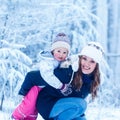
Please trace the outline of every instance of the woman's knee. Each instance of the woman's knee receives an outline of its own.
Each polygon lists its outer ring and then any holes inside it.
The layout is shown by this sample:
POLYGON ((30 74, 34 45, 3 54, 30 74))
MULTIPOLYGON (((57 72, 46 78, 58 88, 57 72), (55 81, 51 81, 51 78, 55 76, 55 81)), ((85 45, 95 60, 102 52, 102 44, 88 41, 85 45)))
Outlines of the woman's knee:
POLYGON ((79 101, 82 101, 80 105, 84 108, 82 109, 86 109, 87 108, 87 104, 86 100, 82 99, 79 101))
POLYGON ((87 108, 87 104, 86 100, 85 100, 81 98, 73 98, 75 103, 77 103, 78 106, 79 104, 79 106, 84 108, 85 110, 87 108))
POLYGON ((83 111, 85 111, 87 107, 87 103, 83 98, 79 98, 72 97, 68 98, 65 98, 61 99, 57 102, 59 106, 61 103, 63 106, 63 102, 66 107, 67 104, 68 108, 72 107, 73 108, 77 108, 75 107, 83 109, 83 111))
POLYGON ((78 105, 76 105, 80 112, 80 113, 84 113, 87 107, 87 103, 84 99, 80 98, 76 98, 74 102, 76 102, 74 103, 78 105))

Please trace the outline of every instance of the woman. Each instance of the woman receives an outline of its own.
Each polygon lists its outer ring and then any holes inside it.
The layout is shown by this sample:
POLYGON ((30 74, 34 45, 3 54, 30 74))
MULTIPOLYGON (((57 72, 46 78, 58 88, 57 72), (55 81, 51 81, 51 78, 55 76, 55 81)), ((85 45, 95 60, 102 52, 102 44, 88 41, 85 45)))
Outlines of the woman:
MULTIPOLYGON (((84 99, 88 96, 89 92, 91 95, 93 100, 97 95, 97 91, 99 87, 101 79, 100 78, 101 73, 99 68, 100 66, 100 64, 103 58, 103 50, 102 46, 98 43, 94 42, 90 42, 88 45, 83 48, 81 52, 78 56, 79 57, 78 64, 78 71, 74 73, 73 79, 71 85, 72 92, 70 95, 66 96, 62 95, 58 90, 51 87, 50 86, 46 87, 39 93, 36 106, 38 111, 45 120, 85 120, 84 113, 86 109, 86 103, 84 99)), ((61 82, 67 83, 69 82, 65 79, 61 82)))

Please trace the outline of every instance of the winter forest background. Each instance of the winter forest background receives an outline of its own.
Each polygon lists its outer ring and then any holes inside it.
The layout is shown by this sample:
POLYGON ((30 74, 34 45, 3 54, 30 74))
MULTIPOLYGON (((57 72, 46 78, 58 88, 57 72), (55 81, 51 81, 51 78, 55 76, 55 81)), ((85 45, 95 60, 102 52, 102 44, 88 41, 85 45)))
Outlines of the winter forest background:
MULTIPOLYGON (((18 103, 19 100, 18 91, 24 79, 25 75, 28 71, 38 69, 37 65, 36 65, 39 61, 39 52, 44 49, 49 49, 51 43, 54 37, 57 33, 62 32, 68 34, 71 40, 72 54, 79 52, 84 45, 89 41, 99 41, 103 46, 105 50, 105 57, 108 62, 103 65, 102 72, 108 77, 105 77, 102 85, 97 99, 92 103, 88 106, 99 108, 96 119, 102 120, 100 114, 102 112, 102 108, 104 107, 112 109, 120 109, 120 77, 119 79, 120 71, 119 69, 120 65, 120 52, 119 48, 120 44, 120 16, 119 12, 120 0, 43 0, 0 0, 0 110, 5 113, 10 114, 13 109, 18 103)), ((4 116, 4 120, 8 120, 8 117, 4 116)), ((113 120, 118 120, 114 118, 113 120)), ((95 118, 91 119, 95 120, 95 118)))

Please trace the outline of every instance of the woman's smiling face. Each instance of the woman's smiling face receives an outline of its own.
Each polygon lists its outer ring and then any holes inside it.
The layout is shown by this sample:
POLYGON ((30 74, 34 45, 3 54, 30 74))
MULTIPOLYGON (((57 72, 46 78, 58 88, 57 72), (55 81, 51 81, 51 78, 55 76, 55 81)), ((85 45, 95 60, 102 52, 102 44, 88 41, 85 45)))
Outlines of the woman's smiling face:
POLYGON ((81 58, 81 69, 84 74, 88 74, 92 73, 95 69, 97 64, 93 59, 87 56, 83 55, 81 58))

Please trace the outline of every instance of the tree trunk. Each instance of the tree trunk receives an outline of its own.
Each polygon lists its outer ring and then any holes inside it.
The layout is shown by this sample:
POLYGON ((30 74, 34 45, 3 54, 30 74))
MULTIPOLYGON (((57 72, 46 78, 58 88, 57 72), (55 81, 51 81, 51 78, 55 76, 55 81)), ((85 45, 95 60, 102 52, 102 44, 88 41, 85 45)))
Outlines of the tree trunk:
POLYGON ((1 101, 0 106, 0 110, 2 111, 3 104, 4 98, 4 93, 2 93, 1 101))

